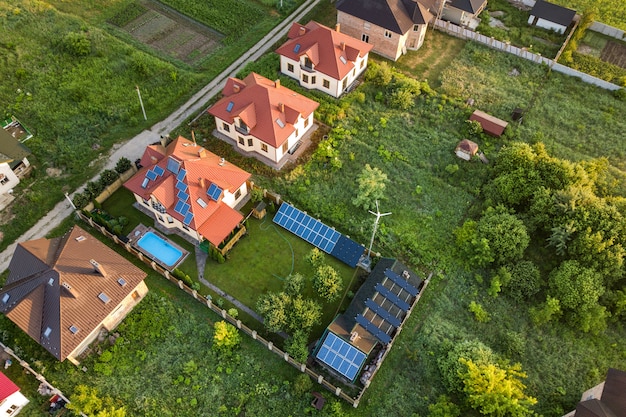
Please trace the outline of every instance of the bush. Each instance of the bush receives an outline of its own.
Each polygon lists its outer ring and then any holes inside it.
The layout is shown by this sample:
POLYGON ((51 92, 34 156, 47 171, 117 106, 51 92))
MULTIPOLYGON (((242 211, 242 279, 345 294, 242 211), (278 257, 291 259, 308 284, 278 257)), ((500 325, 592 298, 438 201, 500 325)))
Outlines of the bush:
POLYGON ((475 318, 478 322, 485 323, 491 320, 488 312, 483 308, 481 304, 477 303, 473 300, 469 305, 469 311, 473 313, 474 313, 475 318))
POLYGON ((313 387, 313 383, 307 373, 300 373, 295 379, 292 386, 294 395, 299 397, 304 395, 310 391, 313 387))
POLYGON ((392 92, 389 101, 390 106, 402 110, 407 110, 415 105, 414 95, 408 90, 401 88, 392 92))
POLYGON ((91 42, 86 33, 80 32, 68 32, 64 37, 62 43, 64 50, 71 55, 78 57, 86 56, 91 54, 92 48, 91 42))
POLYGON ((525 260, 516 264, 510 269, 511 279, 506 285, 507 293, 514 299, 520 302, 527 300, 539 292, 542 286, 541 275, 539 269, 532 261, 525 260))
POLYGON ((90 201, 90 197, 84 193, 78 193, 73 196, 72 200, 73 204, 78 208, 76 209, 83 209, 90 201))
POLYGON ((105 170, 101 173, 100 178, 100 183, 103 188, 110 185, 114 182, 119 178, 119 174, 116 171, 112 170, 105 170))
POLYGON ((129 170, 132 166, 132 165, 131 161, 127 158, 123 157, 121 157, 118 161, 115 167, 115 171, 120 174, 122 174, 129 170))

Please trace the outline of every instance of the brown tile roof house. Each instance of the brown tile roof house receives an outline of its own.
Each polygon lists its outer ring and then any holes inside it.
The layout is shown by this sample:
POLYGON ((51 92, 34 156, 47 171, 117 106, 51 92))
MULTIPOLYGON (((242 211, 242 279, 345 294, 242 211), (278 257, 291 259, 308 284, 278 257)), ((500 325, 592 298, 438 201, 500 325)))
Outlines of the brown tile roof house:
POLYGON ((338 24, 335 30, 329 28, 314 21, 310 21, 307 25, 293 23, 288 35, 289 40, 276 50, 281 60, 281 72, 286 75, 299 80, 300 85, 309 89, 317 89, 338 98, 367 67, 368 54, 374 46, 340 32, 338 24))
POLYGON ((337 21, 341 26, 341 30, 349 35, 374 45, 373 52, 395 61, 408 49, 415 50, 419 49, 423 42, 428 23, 434 17, 422 1, 404 0, 340 0, 337 4, 337 21))
POLYGON ((272 81, 256 73, 251 73, 242 80, 235 78, 229 78, 222 92, 223 97, 207 111, 215 117, 217 131, 234 142, 238 150, 255 157, 266 163, 277 164, 286 159, 289 150, 296 146, 302 138, 313 126, 313 115, 319 104, 315 101, 301 95, 288 88, 281 86, 279 80, 272 81))
POLYGON ((583 394, 582 399, 578 404, 573 415, 575 417, 626 417, 626 372, 609 367, 605 381, 592 389, 583 394))
POLYGON ((498 137, 502 135, 505 129, 508 125, 508 122, 497 118, 479 110, 475 110, 469 118, 470 121, 477 121, 481 125, 484 132, 492 136, 498 137))
POLYGON ((244 216, 235 208, 248 194, 247 182, 251 174, 183 137, 179 137, 165 147, 161 144, 150 145, 146 148, 140 162, 143 167, 123 185, 135 195, 136 201, 152 213, 161 226, 168 228, 176 228, 200 242, 206 239, 215 246, 219 246, 239 224, 244 216))
POLYGON ((75 227, 63 237, 48 239, 44 238, 18 243, 9 266, 9 275, 4 286, 0 291, 0 311, 60 361, 67 359, 78 364, 76 357, 95 339, 102 328, 112 330, 147 293, 148 289, 143 281, 147 274, 79 227, 75 227))

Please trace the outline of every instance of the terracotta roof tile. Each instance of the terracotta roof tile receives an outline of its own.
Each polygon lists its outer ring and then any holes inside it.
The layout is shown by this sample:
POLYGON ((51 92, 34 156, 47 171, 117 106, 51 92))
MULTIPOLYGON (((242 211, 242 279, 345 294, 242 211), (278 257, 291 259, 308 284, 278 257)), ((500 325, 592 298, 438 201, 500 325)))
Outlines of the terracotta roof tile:
POLYGON ((278 104, 283 104, 285 108, 289 108, 303 118, 308 118, 320 104, 270 80, 255 73, 251 73, 243 81, 231 77, 227 82, 223 91, 224 96, 207 111, 213 116, 232 124, 236 118, 241 118, 250 128, 249 134, 270 145, 275 148, 280 147, 296 129, 290 121, 282 128, 274 121, 282 115, 278 104), (253 120, 250 112, 251 105, 253 105, 255 118, 253 120), (236 85, 241 86, 238 93, 232 87, 236 85), (254 120, 254 126, 250 125, 246 120, 250 121, 254 120), (233 103, 229 112, 229 104, 233 103))
POLYGON ((301 56, 306 55, 314 65, 315 70, 341 81, 354 67, 354 62, 359 56, 363 57, 372 50, 373 45, 359 40, 315 22, 311 21, 305 26, 298 23, 293 23, 288 35, 289 40, 276 50, 277 53, 298 62, 301 56), (341 59, 342 55, 348 61, 345 65, 341 59), (296 45, 301 45, 297 49, 296 45))
POLYGON ((20 388, 7 377, 4 373, 0 372, 0 403, 11 395, 21 390, 20 388))

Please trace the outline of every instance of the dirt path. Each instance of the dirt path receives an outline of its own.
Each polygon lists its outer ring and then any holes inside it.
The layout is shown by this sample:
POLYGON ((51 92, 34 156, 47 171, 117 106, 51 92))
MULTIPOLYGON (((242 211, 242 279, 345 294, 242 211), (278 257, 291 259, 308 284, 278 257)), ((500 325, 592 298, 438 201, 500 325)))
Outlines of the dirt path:
MULTIPOLYGON (((103 169, 113 169, 120 158, 125 157, 132 161, 140 157, 146 146, 159 140, 162 135, 166 135, 190 117, 203 114, 209 99, 221 91, 228 77, 233 76, 244 67, 247 62, 256 60, 281 38, 286 35, 292 23, 299 20, 312 10, 321 0, 307 0, 295 11, 209 83, 195 94, 185 103, 164 120, 155 124, 149 130, 145 130, 112 151, 103 169)), ((68 200, 62 200, 45 216, 41 219, 29 230, 17 239, 17 243, 43 237, 58 225, 65 218, 72 214, 73 210, 68 200)), ((6 270, 17 244, 12 242, 0 255, 0 271, 6 270)), ((83 192, 85 185, 83 185, 72 194, 70 198, 77 192, 83 192)), ((90 180, 97 181, 98 175, 90 180)))

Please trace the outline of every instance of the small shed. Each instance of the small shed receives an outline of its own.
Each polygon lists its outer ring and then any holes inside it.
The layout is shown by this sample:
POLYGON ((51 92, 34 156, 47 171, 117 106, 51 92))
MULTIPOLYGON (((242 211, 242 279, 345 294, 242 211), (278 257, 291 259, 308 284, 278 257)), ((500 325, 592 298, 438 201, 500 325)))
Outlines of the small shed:
POLYGON ((469 161, 478 151, 478 145, 472 141, 467 139, 463 139, 458 144, 455 149, 455 154, 460 158, 469 161))
POLYGON ((555 31, 558 33, 564 33, 573 21, 576 14, 576 11, 564 7, 542 0, 538 0, 532 9, 528 20, 528 24, 555 31))
POLYGON ((492 136, 496 137, 500 137, 503 133, 508 124, 506 121, 499 119, 484 112, 479 110, 475 110, 472 114, 469 119, 471 121, 475 121, 479 122, 484 132, 492 136))
POLYGON ((313 397, 314 397, 311 403, 311 407, 312 406, 317 410, 321 410, 324 406, 326 401, 324 397, 320 393, 315 391, 316 392, 312 392, 313 397))
POLYGON ((266 205, 264 201, 260 201, 253 209, 252 213, 255 218, 259 219, 263 219, 266 215, 266 205))

